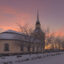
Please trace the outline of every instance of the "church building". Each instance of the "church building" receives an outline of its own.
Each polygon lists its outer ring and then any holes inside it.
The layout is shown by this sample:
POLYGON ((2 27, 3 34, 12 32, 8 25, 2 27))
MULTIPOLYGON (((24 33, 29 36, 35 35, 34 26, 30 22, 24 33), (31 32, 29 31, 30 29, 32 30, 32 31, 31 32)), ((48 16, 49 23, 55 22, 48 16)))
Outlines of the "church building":
POLYGON ((45 45, 45 34, 41 29, 41 25, 39 19, 39 15, 37 12, 37 19, 34 31, 32 32, 30 36, 29 35, 25 35, 24 33, 17 32, 12 30, 8 30, 4 32, 0 33, 0 55, 11 55, 22 54, 35 53, 42 53, 44 51, 45 45))

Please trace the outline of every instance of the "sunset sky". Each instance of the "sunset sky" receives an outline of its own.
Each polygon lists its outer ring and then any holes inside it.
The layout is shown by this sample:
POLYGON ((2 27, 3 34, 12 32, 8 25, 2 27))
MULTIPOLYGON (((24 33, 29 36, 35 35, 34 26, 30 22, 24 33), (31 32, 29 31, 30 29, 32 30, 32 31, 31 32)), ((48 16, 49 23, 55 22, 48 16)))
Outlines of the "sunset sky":
POLYGON ((15 30, 19 28, 17 28, 17 23, 22 25, 23 27, 26 23, 27 24, 32 27, 34 26, 36 21, 37 9, 39 10, 39 16, 42 28, 42 29, 46 27, 49 27, 52 33, 53 32, 57 32, 57 34, 62 33, 63 36, 64 34, 64 0, 0 0, 0 30, 4 30, 11 29, 15 30))

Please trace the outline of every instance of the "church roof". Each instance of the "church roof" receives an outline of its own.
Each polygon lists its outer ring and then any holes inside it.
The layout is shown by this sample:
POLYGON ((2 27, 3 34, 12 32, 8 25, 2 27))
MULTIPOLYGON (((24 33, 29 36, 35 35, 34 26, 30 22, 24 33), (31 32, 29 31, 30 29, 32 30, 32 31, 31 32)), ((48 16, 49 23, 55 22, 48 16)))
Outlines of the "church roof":
POLYGON ((15 36, 20 36, 21 34, 22 33, 11 30, 8 30, 6 31, 5 31, 1 33, 0 34, 0 39, 17 39, 19 38, 15 36))
POLYGON ((8 30, 1 33, 12 33, 17 34, 21 34, 23 33, 12 30, 8 30))
POLYGON ((26 35, 22 33, 11 30, 7 30, 7 31, 0 33, 0 40, 20 40, 25 41, 29 42, 27 41, 34 42, 39 42, 41 40, 35 39, 33 37, 26 35))

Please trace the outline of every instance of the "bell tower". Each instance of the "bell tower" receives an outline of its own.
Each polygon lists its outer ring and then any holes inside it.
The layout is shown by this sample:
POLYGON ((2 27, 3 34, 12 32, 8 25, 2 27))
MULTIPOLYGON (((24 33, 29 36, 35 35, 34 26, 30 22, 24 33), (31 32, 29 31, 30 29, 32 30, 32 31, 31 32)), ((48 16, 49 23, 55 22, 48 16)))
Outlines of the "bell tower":
POLYGON ((43 48, 44 51, 45 45, 45 34, 43 30, 42 32, 41 25, 39 19, 39 12, 37 10, 37 18, 34 31, 33 30, 32 36, 33 36, 38 39, 41 40, 41 44, 40 42, 42 48, 43 48))
POLYGON ((36 21, 34 33, 38 34, 37 33, 39 34, 40 33, 42 32, 41 27, 40 21, 39 18, 39 12, 37 10, 37 20, 36 21))

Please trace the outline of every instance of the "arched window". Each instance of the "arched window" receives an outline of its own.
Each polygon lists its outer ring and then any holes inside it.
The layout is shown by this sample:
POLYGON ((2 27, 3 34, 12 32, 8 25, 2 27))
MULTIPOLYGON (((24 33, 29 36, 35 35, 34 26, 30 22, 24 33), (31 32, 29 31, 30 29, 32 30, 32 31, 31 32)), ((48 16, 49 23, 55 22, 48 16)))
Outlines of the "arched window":
POLYGON ((33 53, 35 51, 35 47, 33 45, 32 49, 33 53))
POLYGON ((4 44, 4 51, 9 51, 9 44, 5 43, 7 44, 4 44))
POLYGON ((39 50, 38 51, 39 47, 40 46, 37 46, 37 53, 39 50))
POLYGON ((28 52, 30 52, 30 46, 28 46, 28 52))
POLYGON ((24 46, 22 44, 20 48, 21 48, 21 52, 22 51, 24 50, 24 46))

